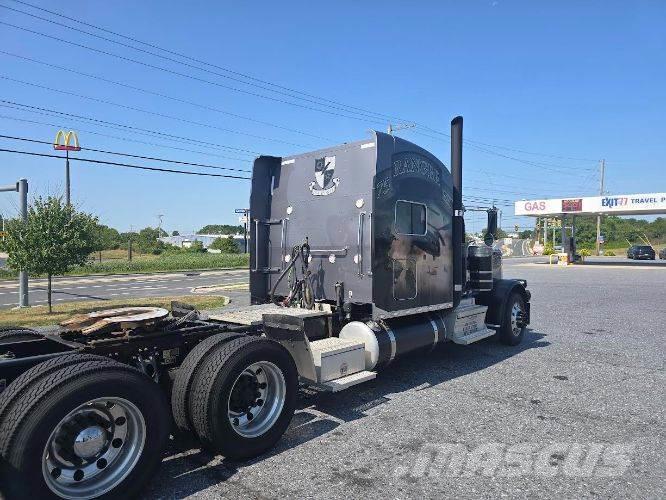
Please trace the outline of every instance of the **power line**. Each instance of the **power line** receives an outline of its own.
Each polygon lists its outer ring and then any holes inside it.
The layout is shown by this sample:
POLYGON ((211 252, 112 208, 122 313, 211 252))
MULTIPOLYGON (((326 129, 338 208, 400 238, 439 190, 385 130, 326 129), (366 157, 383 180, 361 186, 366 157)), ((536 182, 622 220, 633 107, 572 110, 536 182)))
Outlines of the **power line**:
MULTIPOLYGON (((146 42, 83 21, 19 0, 11 0, 17 3, 114 35, 182 58, 222 70, 235 75, 293 93, 307 96, 318 100, 336 104, 350 109, 342 108, 304 98, 297 95, 288 94, 225 75, 214 72, 115 40, 26 12, 6 6, 1 7, 91 36, 179 64, 188 66, 247 85, 251 85, 272 92, 324 106, 348 112, 353 112, 361 117, 344 115, 291 102, 208 81, 160 67, 80 44, 8 23, 0 22, 8 26, 76 46, 146 66, 204 82, 251 95, 313 110, 359 120, 372 120, 378 123, 381 116, 383 125, 385 119, 405 121, 404 119, 349 105, 286 87, 219 66, 146 42)), ((477 141, 466 139, 468 143, 534 155, 564 159, 584 161, 597 161, 585 158, 576 158, 535 152, 477 141)), ((431 127, 414 123, 428 131, 448 137, 449 135, 431 127)), ((485 151, 489 154, 503 155, 490 151, 485 151)))
MULTIPOLYGON (((111 151, 86 147, 81 147, 80 150, 134 158, 140 159, 170 163, 204 168, 213 169, 251 173, 249 170, 203 164, 176 160, 153 157, 134 154, 111 151)), ((0 134, 0 138, 19 141, 48 145, 52 145, 52 142, 35 139, 0 134)))
MULTIPOLYGON (((177 163, 185 165, 198 166, 206 168, 212 168, 235 171, 248 172, 247 170, 229 168, 227 167, 218 167, 189 162, 185 162, 172 160, 167 160, 159 158, 153 157, 130 154, 120 153, 91 148, 83 148, 81 149, 108 154, 112 154, 150 160, 177 163)), ((495 193, 503 193, 521 195, 531 194, 540 196, 541 193, 522 191, 512 191, 485 187, 485 188, 469 186, 465 189, 473 191, 481 191, 495 193)), ((0 137, 9 139, 20 140, 44 144, 51 144, 50 142, 12 136, 8 136, 0 135, 0 137)))
POLYGON ((93 101, 155 116, 176 120, 181 122, 236 134, 243 135, 257 139, 271 141, 299 147, 308 147, 307 145, 266 137, 208 124, 194 121, 171 115, 165 114, 111 101, 46 86, 13 78, 0 74, 0 78, 17 83, 42 89, 93 101))
POLYGON ((326 98, 257 78, 247 74, 236 71, 177 52, 161 47, 155 44, 150 43, 89 23, 25 2, 18 0, 13 0, 14 2, 28 6, 40 11, 45 12, 94 29, 146 46, 150 47, 181 58, 219 69, 228 73, 238 76, 283 90, 337 105, 354 110, 372 114, 388 119, 394 120, 405 121, 400 118, 387 115, 326 98))
MULTIPOLYGON (((165 60, 179 65, 188 67, 230 80, 235 82, 254 87, 291 98, 345 112, 350 112, 343 103, 343 107, 327 104, 319 99, 315 100, 299 95, 294 95, 294 92, 298 94, 301 92, 295 91, 285 92, 281 90, 272 89, 265 86, 220 73, 185 62, 181 61, 118 41, 65 24, 17 9, 12 8, 1 4, 0 7, 74 31, 108 42, 165 60)), ((351 111, 371 119, 377 119, 382 115, 371 111, 362 111, 361 108, 354 108, 359 111, 351 111)), ((241 92, 248 92, 240 89, 233 88, 233 90, 241 92)), ((186 59, 192 60, 191 58, 183 57, 186 59)))
MULTIPOLYGON (((581 158, 563 156, 534 152, 516 148, 492 144, 470 139, 465 139, 465 142, 478 145, 522 153, 527 154, 560 159, 576 161, 597 162, 597 159, 581 158)), ((450 138, 450 135, 427 126, 420 126, 423 128, 431 132, 450 138)))
MULTIPOLYGON (((285 100, 245 90, 215 82, 184 73, 134 59, 107 51, 74 42, 38 31, 8 23, 0 20, 0 24, 30 33, 73 46, 81 48, 119 59, 127 62, 131 62, 142 66, 161 71, 211 85, 260 98, 319 112, 351 119, 367 122, 370 118, 363 118, 356 116, 347 115, 328 110, 324 110, 310 106, 292 102, 285 100)), ((375 119, 374 121, 384 124, 386 122, 375 119)))
POLYGON ((81 76, 130 89, 142 93, 155 96, 206 110, 215 112, 236 118, 306 136, 331 141, 331 139, 300 130, 260 120, 250 117, 227 111, 222 109, 176 97, 166 94, 120 82, 70 68, 54 64, 2 50, 0 50, 0 54, 2 54, 19 59, 81 76))
MULTIPOLYGON (((102 133, 83 128, 77 127, 77 130, 98 136, 129 142, 174 150, 232 160, 243 162, 251 163, 253 160, 231 157, 214 153, 195 150, 179 147, 150 142, 102 133)), ((41 125, 58 128, 68 128, 63 124, 56 124, 32 120, 4 115, 0 115, 0 118, 27 123, 41 125)), ((24 111, 23 109, 0 104, 3 107, 24 111)))
POLYGON ((34 110, 38 112, 43 112, 65 116, 76 119, 92 122, 99 125, 112 127, 130 130, 136 133, 156 135, 172 139, 182 140, 198 144, 210 146, 217 148, 229 149, 235 151, 257 155, 261 153, 255 151, 204 141, 153 130, 112 122, 91 117, 64 112, 16 102, 3 99, 0 99, 0 103, 3 103, 24 108, 28 111, 34 110))
MULTIPOLYGON (((150 167, 131 164, 105 161, 79 157, 70 157, 70 161, 76 161, 113 166, 152 171, 190 175, 212 177, 237 179, 246 180, 251 180, 251 178, 225 174, 218 174, 161 168, 159 167, 150 167)), ((28 155, 33 156, 55 158, 62 159, 62 156, 53 154, 39 153, 26 151, 6 149, 2 148, 0 152, 28 155)))
MULTIPOLYGON (((486 149, 476 145, 466 139, 462 141, 474 149, 492 155, 500 157, 546 170, 555 172, 568 173, 572 170, 577 171, 585 171, 594 170, 590 168, 574 167, 553 164, 522 159, 486 149)), ((439 142, 441 139, 417 130, 412 130, 413 133, 426 137, 439 142)))
POLYGON ((575 167, 562 165, 543 162, 537 162, 523 159, 507 155, 489 150, 468 142, 468 146, 472 147, 472 148, 485 153, 497 156, 530 165, 540 167, 548 170, 551 166, 550 170, 555 171, 561 170, 586 171, 594 170, 592 168, 584 167, 575 167))

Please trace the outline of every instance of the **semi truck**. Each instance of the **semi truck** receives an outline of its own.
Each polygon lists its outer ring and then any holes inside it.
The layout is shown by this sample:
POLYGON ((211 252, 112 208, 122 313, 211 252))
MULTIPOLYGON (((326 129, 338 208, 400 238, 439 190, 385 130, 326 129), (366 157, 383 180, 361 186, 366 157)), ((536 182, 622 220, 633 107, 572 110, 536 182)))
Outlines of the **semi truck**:
POLYGON ((296 409, 299 387, 339 393, 374 379, 380 371, 389 378, 396 359, 429 351, 446 342, 467 345, 492 336, 511 346, 521 343, 530 320, 530 293, 524 280, 502 278, 501 256, 491 250, 497 226, 497 211, 489 208, 486 241, 470 244, 465 240, 462 155, 462 116, 452 120, 450 169, 432 154, 407 140, 375 131, 373 138, 290 157, 259 156, 253 163, 250 200, 249 305, 206 315, 182 304, 174 304, 169 315, 146 323, 131 315, 105 329, 70 325, 52 334, 16 327, 0 331, 0 490, 10 498, 90 498, 135 496, 156 471, 170 433, 192 432, 208 451, 238 460, 256 457, 273 447, 286 430, 296 409))

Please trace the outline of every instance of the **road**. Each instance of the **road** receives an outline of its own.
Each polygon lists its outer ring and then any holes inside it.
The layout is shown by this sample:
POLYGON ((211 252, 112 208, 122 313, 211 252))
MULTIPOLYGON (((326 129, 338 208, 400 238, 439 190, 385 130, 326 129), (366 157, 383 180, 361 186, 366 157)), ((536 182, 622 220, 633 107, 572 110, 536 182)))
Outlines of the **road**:
MULTIPOLYGON (((248 272, 244 270, 221 270, 215 271, 180 272, 148 274, 78 277, 59 277, 53 279, 53 303, 69 301, 94 300, 108 300, 128 298, 154 297, 191 294, 193 289, 197 287, 219 285, 223 287, 219 292, 231 297, 234 302, 241 305, 247 303, 247 288, 248 272)), ((613 258, 603 257, 588 257, 585 264, 589 266, 638 266, 661 267, 666 266, 666 261, 636 261, 618 257, 613 258)), ((0 308, 9 308, 18 305, 18 284, 16 280, 0 280, 0 308)), ((30 280, 30 305, 46 305, 46 279, 41 279, 30 280)), ((520 262, 546 262, 548 257, 530 257, 526 240, 518 240, 514 245, 514 257, 523 257, 520 262)), ((512 259, 505 259, 505 266, 512 266, 512 259)))
POLYGON ((272 452, 243 464, 201 451, 193 438, 174 439, 158 474, 144 495, 149 499, 168 498, 377 498, 663 498, 666 473, 664 442, 666 386, 663 327, 666 322, 663 288, 666 268, 645 266, 607 266, 563 267, 542 265, 543 259, 507 259, 505 275, 525 278, 532 293, 532 324, 522 345, 508 348, 490 338, 468 347, 445 343, 430 354, 402 359, 375 380, 338 394, 302 392, 293 424, 272 452), (462 461, 451 461, 455 449, 462 461))
POLYGON ((532 254, 529 248, 529 240, 521 239, 513 240, 511 247, 512 249, 512 256, 515 257, 531 256, 532 254))
MULTIPOLYGON (((191 294, 193 289, 197 287, 219 285, 224 287, 219 291, 235 300, 246 299, 248 272, 244 270, 222 270, 218 271, 186 272, 175 273, 77 277, 61 277, 53 279, 53 303, 68 301, 93 300, 108 300, 130 298, 184 295, 191 294)), ((0 281, 0 309, 18 305, 18 283, 14 280, 0 281)), ((46 304, 46 279, 30 280, 30 305, 46 304)))

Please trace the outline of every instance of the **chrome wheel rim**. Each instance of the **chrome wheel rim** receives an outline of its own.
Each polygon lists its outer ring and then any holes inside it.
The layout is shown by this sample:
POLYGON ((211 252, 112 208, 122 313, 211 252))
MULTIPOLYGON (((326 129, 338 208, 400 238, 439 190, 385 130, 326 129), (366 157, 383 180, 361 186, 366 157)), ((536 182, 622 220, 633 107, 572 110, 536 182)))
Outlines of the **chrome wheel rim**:
POLYGON ((511 311, 511 326, 512 332, 514 336, 519 336, 522 330, 521 320, 523 312, 522 308, 519 302, 514 302, 511 311))
POLYGON ((252 438, 262 435, 270 429, 278 419, 284 405, 286 394, 286 383, 283 373, 274 363, 262 361, 250 365, 237 377, 231 390, 227 406, 229 423, 236 433, 245 438, 252 438))
POLYGON ((42 469, 44 479, 49 489, 55 494, 63 498, 78 499, 96 497, 108 492, 121 483, 134 468, 141 456, 146 438, 146 423, 140 411, 132 402, 122 398, 110 397, 94 399, 83 404, 65 416, 54 429, 48 439, 43 452, 42 469))

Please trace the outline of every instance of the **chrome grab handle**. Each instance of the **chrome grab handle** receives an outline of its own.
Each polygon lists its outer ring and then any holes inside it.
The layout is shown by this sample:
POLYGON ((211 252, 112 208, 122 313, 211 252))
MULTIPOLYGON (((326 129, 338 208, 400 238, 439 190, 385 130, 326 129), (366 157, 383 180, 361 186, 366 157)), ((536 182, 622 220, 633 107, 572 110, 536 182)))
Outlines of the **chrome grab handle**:
MULTIPOLYGON (((282 257, 281 258, 282 261, 279 269, 283 267, 286 248, 286 229, 288 218, 275 220, 275 219, 266 220, 254 219, 253 221, 255 225, 255 256, 254 267, 249 270, 255 272, 259 270, 259 225, 264 224, 268 226, 279 224, 281 225, 281 240, 280 245, 282 257)), ((270 251, 269 253, 269 262, 270 260, 270 251)))
POLYGON ((343 257, 347 255, 348 248, 347 246, 335 249, 311 249, 309 253, 313 256, 328 256, 332 254, 337 256, 341 256, 343 257))
POLYGON ((363 228, 366 212, 360 212, 358 222, 357 248, 358 250, 357 254, 358 274, 359 277, 363 277, 363 228))
POLYGON ((286 242, 286 238, 287 224, 289 219, 285 218, 280 221, 281 225, 281 258, 280 269, 284 269, 285 264, 286 250, 287 247, 286 242))
POLYGON ((374 255, 373 250, 374 250, 373 241, 372 225, 373 223, 373 214, 371 211, 368 215, 368 220, 370 240, 370 268, 367 274, 368 276, 372 276, 372 264, 374 255))
POLYGON ((258 258, 259 248, 259 221, 258 219, 254 219, 255 227, 255 263, 254 268, 250 271, 256 272, 258 269, 258 264, 259 256, 258 258))

